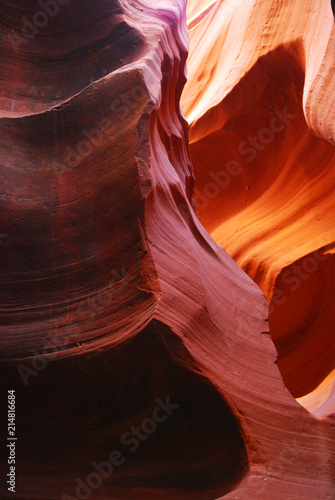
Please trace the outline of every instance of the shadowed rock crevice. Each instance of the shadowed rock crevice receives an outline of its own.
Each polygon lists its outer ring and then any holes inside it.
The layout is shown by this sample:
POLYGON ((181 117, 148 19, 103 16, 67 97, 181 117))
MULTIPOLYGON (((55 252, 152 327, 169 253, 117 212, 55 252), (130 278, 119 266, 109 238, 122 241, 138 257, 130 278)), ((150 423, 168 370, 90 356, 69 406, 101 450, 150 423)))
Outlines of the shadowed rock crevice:
POLYGON ((334 295, 333 285, 335 277, 334 255, 327 252, 327 248, 323 248, 300 259, 282 270, 277 279, 270 307, 269 324, 273 340, 278 351, 278 365, 286 385, 295 398, 300 398, 315 390, 322 382, 335 369, 335 347, 331 333, 335 328, 333 311, 334 295))
POLYGON ((90 463, 104 461, 114 449, 119 450, 125 459, 93 494, 92 498, 123 498, 166 498, 174 494, 181 498, 213 499, 231 490, 248 471, 248 460, 238 425, 229 407, 211 383, 195 371, 196 367, 181 341, 166 326, 154 321, 134 339, 111 350, 92 355, 83 354, 76 360, 52 360, 38 375, 29 377, 29 385, 25 388, 14 367, 5 374, 16 380, 18 425, 20 429, 20 454, 21 488, 27 495, 36 492, 36 486, 28 476, 33 472, 44 470, 39 486, 40 491, 47 492, 52 470, 58 470, 59 484, 54 492, 74 494, 75 477, 84 479, 93 470, 90 463), (158 401, 165 403, 157 414, 164 422, 150 423, 158 401), (139 437, 131 432, 133 426, 141 428, 139 437), (60 475, 60 462, 63 470, 71 470, 72 477, 68 473, 60 475), (167 414, 163 409, 167 402, 172 404, 167 414), (37 414, 39 425, 35 425, 37 414))

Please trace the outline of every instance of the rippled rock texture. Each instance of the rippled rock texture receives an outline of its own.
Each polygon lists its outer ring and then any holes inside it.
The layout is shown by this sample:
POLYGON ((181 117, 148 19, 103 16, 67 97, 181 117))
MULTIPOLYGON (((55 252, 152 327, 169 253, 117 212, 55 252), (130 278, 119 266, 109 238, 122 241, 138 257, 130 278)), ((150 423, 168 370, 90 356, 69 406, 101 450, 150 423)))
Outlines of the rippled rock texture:
MULTIPOLYGON (((33 1, 1 1, 0 107, 1 189, 0 197, 1 337, 1 404, 6 401, 8 388, 16 391, 17 444, 15 493, 2 481, 1 498, 36 499, 220 499, 325 499, 334 497, 334 377, 333 262, 334 92, 334 25, 330 2, 235 0, 226 1, 144 0, 57 0, 33 1)), ((8 463, 2 468, 2 478, 8 473, 8 463)))

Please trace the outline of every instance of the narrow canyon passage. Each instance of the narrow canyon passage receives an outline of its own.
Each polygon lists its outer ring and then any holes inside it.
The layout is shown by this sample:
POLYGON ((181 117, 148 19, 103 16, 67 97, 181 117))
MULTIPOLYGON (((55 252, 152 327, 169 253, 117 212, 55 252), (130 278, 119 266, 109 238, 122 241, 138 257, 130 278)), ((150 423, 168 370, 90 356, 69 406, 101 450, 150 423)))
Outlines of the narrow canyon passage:
POLYGON ((132 499, 227 500, 327 500, 335 496, 334 457, 334 248, 335 88, 334 67, 335 29, 330 0, 96 0, 0 0, 0 433, 11 445, 0 447, 0 498, 24 500, 128 500, 132 499))

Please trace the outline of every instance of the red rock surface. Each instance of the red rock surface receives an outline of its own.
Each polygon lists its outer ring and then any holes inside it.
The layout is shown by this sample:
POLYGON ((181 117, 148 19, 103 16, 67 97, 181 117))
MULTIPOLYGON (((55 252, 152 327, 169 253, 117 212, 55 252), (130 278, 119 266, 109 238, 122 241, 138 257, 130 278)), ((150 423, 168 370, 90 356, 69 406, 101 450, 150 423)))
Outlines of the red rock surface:
POLYGON ((183 95, 183 108, 190 124, 190 145, 196 180, 194 198, 197 215, 215 241, 221 245, 261 288, 271 303, 269 319, 271 333, 279 354, 279 369, 290 392, 307 408, 329 414, 334 412, 332 391, 335 361, 334 324, 332 312, 332 302, 334 227, 334 170, 335 166, 334 91, 334 23, 330 2, 214 2, 212 8, 198 25, 194 22, 201 5, 191 1, 188 8, 190 35, 189 79, 183 95), (319 403, 310 407, 311 397, 299 399, 312 392, 319 403), (326 378, 329 383, 325 394, 323 382, 326 378), (323 409, 319 408, 329 398, 328 404, 323 409))
POLYGON ((213 499, 325 499, 334 497, 333 355, 331 337, 325 325, 332 329, 332 213, 333 115, 333 20, 329 1, 302 8, 302 2, 188 2, 190 49, 187 86, 185 77, 188 48, 185 0, 82 1, 64 2, 53 16, 27 39, 22 39, 22 18, 38 21, 39 2, 1 2, 0 149, 1 153, 1 405, 9 388, 17 391, 17 488, 13 494, 2 481, 1 498, 36 499, 81 498, 104 499, 148 498, 213 499), (243 138, 265 126, 287 106, 294 117, 239 175, 230 163, 231 184, 202 209, 196 203, 210 173, 222 170, 243 138), (302 279, 296 294, 279 282, 283 272, 300 259, 317 250, 318 271, 302 279), (120 452, 112 473, 96 472, 96 464, 108 461, 114 449, 120 452), (288 299, 270 309, 261 288, 271 300, 274 284, 288 299), (132 427, 141 426, 141 437, 129 439, 132 427), (304 396, 303 407, 291 396, 304 396))

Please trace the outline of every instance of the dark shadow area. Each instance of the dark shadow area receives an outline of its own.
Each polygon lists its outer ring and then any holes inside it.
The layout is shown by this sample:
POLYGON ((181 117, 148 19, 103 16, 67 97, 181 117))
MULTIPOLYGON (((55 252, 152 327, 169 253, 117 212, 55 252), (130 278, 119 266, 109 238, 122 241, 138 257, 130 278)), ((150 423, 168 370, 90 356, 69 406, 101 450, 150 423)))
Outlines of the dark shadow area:
POLYGON ((4 6, 0 0, 0 30, 2 37, 2 50, 0 56, 0 61, 2 68, 2 78, 0 84, 0 95, 5 98, 2 107, 6 112, 29 113, 42 112, 54 105, 62 103, 95 81, 132 62, 142 53, 145 42, 141 33, 127 24, 123 18, 123 10, 118 0, 98 0, 93 4, 87 0, 78 0, 64 1, 61 5, 53 0, 45 3, 33 0, 29 3, 17 0, 4 6))
MULTIPOLYGON (((2 374, 2 402, 5 402, 9 379, 16 392, 17 408, 17 424, 19 440, 17 493, 11 498, 23 498, 31 494, 36 498, 50 498, 64 493, 76 499, 76 477, 84 483, 82 492, 90 490, 90 498, 175 498, 214 499, 229 492, 248 471, 247 455, 238 425, 229 407, 211 383, 195 371, 194 363, 181 341, 164 325, 154 321, 133 339, 116 348, 80 354, 72 358, 51 361, 35 376, 30 376, 25 387, 15 365, 2 374), (102 478, 100 473, 95 478, 97 487, 88 487, 87 478, 96 470, 92 463, 108 462, 114 449, 119 452, 119 463, 108 477, 102 478)), ((29 366, 28 360, 22 364, 29 366)))

